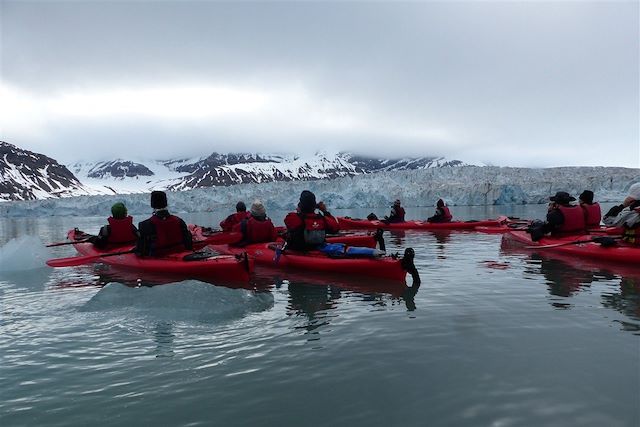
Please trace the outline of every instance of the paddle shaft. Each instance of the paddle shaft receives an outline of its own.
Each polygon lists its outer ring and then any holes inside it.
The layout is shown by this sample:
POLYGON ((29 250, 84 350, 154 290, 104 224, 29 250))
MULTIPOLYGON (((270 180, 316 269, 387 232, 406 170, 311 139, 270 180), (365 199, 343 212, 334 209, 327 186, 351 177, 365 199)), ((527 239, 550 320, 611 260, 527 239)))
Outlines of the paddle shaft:
MULTIPOLYGON (((135 248, 126 251, 112 252, 101 254, 53 259, 46 261, 47 265, 54 267, 66 267, 83 265, 104 257, 114 256, 127 254, 135 252, 135 248)), ((242 238, 242 234, 235 232, 231 233, 221 232, 213 236, 208 236, 205 240, 193 241, 193 245, 204 244, 225 244, 234 243, 238 241, 242 238)), ((73 242, 68 242, 68 244, 79 243, 86 243, 86 241, 77 241, 73 242)), ((183 244, 181 243, 160 249, 167 249, 183 244)))
POLYGON ((45 263, 51 267, 68 267, 82 265, 86 264, 101 258, 120 255, 129 254, 135 252, 135 248, 125 251, 114 252, 102 254, 91 255, 81 256, 62 258, 52 259, 45 263))
POLYGON ((526 246, 527 249, 539 249, 552 248, 573 245, 581 244, 586 243, 597 243, 601 245, 606 247, 604 243, 616 240, 622 239, 622 236, 618 237, 612 237, 604 236, 602 237, 596 237, 592 239, 586 240, 578 240, 554 244, 533 246, 526 246))
POLYGON ((58 246, 69 245, 79 243, 85 243, 90 241, 90 237, 85 239, 67 242, 61 242, 57 243, 47 244, 46 247, 54 247, 58 246))

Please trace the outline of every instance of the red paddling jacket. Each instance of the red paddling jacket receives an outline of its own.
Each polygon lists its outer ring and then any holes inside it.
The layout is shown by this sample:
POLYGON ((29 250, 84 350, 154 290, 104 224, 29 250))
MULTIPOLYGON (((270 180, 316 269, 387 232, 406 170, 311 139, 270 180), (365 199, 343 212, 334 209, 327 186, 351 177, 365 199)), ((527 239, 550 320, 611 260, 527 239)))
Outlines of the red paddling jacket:
POLYGON ((287 245, 294 250, 298 250, 313 249, 326 243, 326 233, 335 233, 339 231, 339 225, 336 219, 327 211, 324 215, 314 212, 310 213, 292 212, 285 217, 284 222, 287 228, 287 245))
POLYGON ((233 227, 233 231, 238 231, 242 232, 243 238, 240 246, 252 243, 273 242, 277 240, 278 236, 275 227, 272 222, 268 217, 263 217, 257 218, 253 216, 244 219, 233 227))
POLYGON ((441 223, 450 222, 452 219, 452 215, 450 212, 449 208, 445 205, 446 206, 441 206, 436 208, 436 214, 433 216, 428 218, 427 221, 430 222, 437 223, 441 223))
POLYGON ((139 224, 139 228, 140 236, 136 250, 139 255, 161 256, 167 253, 187 250, 191 250, 193 246, 192 240, 192 236, 183 220, 176 216, 171 215, 167 210, 158 210, 148 219, 139 224))
POLYGON ((387 222, 392 223, 404 222, 405 220, 405 210, 403 207, 399 206, 393 206, 391 210, 391 212, 388 218, 387 217, 387 222))
POLYGON ((230 215, 220 223, 220 226, 223 231, 231 231, 235 225, 240 223, 243 220, 249 217, 250 213, 245 211, 241 211, 230 215))

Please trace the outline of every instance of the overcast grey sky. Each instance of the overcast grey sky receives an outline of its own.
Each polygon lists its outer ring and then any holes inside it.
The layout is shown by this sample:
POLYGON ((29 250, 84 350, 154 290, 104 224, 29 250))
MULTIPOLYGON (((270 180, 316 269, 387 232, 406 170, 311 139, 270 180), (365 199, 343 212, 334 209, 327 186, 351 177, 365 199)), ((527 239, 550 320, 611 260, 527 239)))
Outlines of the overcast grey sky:
POLYGON ((138 156, 158 158, 207 154, 211 152, 311 152, 321 149, 388 155, 442 155, 452 159, 505 166, 541 166, 588 165, 640 167, 640 93, 639 89, 640 13, 638 1, 594 2, 369 2, 59 1, 0 1, 0 139, 63 161, 138 156))

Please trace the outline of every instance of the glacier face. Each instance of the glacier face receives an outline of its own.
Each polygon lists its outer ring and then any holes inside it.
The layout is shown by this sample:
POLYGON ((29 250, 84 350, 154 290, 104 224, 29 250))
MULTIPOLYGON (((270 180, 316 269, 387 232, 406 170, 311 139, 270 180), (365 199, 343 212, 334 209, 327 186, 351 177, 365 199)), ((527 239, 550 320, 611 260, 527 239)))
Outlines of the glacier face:
MULTIPOLYGON (((640 169, 601 167, 576 167, 537 169, 483 166, 462 166, 381 172, 321 180, 253 183, 168 192, 169 206, 173 212, 196 212, 221 209, 230 212, 238 199, 249 203, 255 199, 261 199, 268 210, 275 209, 295 209, 301 190, 308 189, 316 193, 317 199, 325 201, 330 208, 369 208, 386 207, 396 198, 402 199, 403 205, 420 207, 433 206, 437 198, 442 198, 450 205, 494 205, 547 203, 549 196, 558 191, 566 191, 576 196, 586 189, 594 191, 596 200, 603 202, 619 202, 623 200, 630 185, 640 181, 640 169)), ((131 214, 149 214, 149 193, 77 197, 4 203, 0 204, 0 214, 14 217, 25 216, 76 215, 88 216, 108 214, 111 205, 117 201, 125 201, 131 214)))

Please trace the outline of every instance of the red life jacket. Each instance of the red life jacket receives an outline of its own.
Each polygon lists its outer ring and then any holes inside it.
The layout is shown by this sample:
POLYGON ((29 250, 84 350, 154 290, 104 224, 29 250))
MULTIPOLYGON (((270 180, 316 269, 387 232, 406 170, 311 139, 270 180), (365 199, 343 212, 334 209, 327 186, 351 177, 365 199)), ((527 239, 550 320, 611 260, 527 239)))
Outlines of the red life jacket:
POLYGON ((164 219, 152 214, 151 220, 155 227, 156 235, 155 245, 156 253, 161 252, 175 250, 185 249, 179 245, 183 244, 183 237, 181 221, 177 216, 170 215, 164 219))
POLYGON ((240 228, 246 230, 243 234, 247 242, 252 243, 270 242, 274 240, 275 234, 275 228, 271 220, 267 217, 264 221, 260 221, 251 216, 247 219, 243 220, 244 227, 240 228))
POLYGON ((389 220, 397 222, 404 222, 405 220, 405 209, 402 207, 394 207, 392 211, 396 214, 394 215, 389 217, 389 220))
POLYGON ((326 233, 334 233, 339 231, 339 225, 337 221, 334 217, 328 215, 324 216, 313 212, 304 214, 298 211, 291 212, 285 217, 284 221, 287 228, 287 242, 290 248, 297 250, 302 250, 320 245, 325 243, 326 233))
POLYGON ((136 241, 137 237, 134 233, 133 228, 133 219, 131 216, 127 216, 121 219, 116 219, 112 217, 108 217, 109 228, 110 230, 108 238, 108 242, 113 244, 118 243, 130 243, 136 241))
POLYGON ((443 211, 443 222, 449 222, 452 220, 452 216, 448 207, 446 206, 442 206, 441 208, 443 211))
POLYGON ((249 212, 241 211, 230 215, 224 220, 220 223, 220 227, 221 227, 223 231, 231 231, 234 225, 239 223, 243 220, 249 217, 249 212))
POLYGON ((601 217, 601 210, 600 206, 597 202, 590 205, 586 204, 580 205, 584 211, 585 218, 585 222, 587 227, 596 227, 600 225, 601 217))
POLYGON ((304 238, 304 242, 308 245, 317 245, 325 243, 326 239, 326 225, 325 218, 321 215, 314 213, 312 214, 304 214, 302 218, 304 225, 304 230, 303 234, 304 238))
POLYGON ((563 233, 569 233, 581 231, 584 231, 586 227, 584 214, 582 210, 579 206, 559 206, 558 208, 563 215, 565 221, 561 225, 557 227, 556 232, 563 233))

